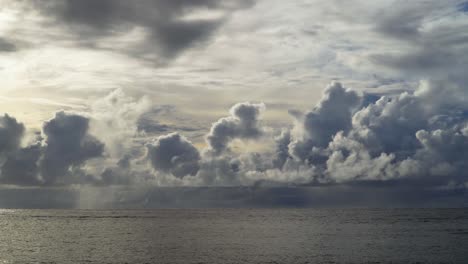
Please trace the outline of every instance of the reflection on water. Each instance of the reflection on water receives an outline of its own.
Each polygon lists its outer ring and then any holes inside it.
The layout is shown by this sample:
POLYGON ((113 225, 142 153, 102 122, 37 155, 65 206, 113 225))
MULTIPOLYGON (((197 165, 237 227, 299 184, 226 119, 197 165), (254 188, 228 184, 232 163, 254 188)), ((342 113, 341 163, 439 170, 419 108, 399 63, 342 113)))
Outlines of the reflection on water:
POLYGON ((412 262, 463 263, 468 259, 468 209, 347 209, 343 210, 287 209, 170 209, 164 210, 119 210, 111 211, 73 210, 0 210, 0 263, 42 262, 49 263, 256 263, 321 263, 358 263, 367 262, 390 263, 412 262))

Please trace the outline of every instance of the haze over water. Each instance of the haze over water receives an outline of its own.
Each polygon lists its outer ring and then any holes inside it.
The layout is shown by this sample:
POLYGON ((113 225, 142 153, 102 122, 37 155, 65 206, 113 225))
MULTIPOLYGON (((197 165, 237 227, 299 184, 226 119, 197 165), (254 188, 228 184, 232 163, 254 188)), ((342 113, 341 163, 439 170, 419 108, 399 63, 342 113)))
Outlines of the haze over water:
POLYGON ((216 263, 418 263, 464 263, 468 258, 466 247, 468 243, 468 209, 237 209, 160 209, 150 210, 3 210, 0 216, 0 263, 216 263))

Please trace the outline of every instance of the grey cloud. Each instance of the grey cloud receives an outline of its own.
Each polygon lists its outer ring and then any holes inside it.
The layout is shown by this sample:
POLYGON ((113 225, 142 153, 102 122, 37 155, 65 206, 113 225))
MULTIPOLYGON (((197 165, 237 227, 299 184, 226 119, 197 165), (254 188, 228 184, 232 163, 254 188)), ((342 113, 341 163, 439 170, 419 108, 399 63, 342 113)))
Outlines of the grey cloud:
POLYGON ((420 183, 429 182, 440 183, 436 178, 455 181, 462 184, 467 181, 466 168, 464 158, 466 154, 467 142, 466 125, 468 121, 466 113, 466 104, 460 103, 464 99, 455 100, 451 98, 464 92, 463 86, 454 86, 451 82, 431 81, 424 84, 413 94, 404 93, 400 95, 389 98, 385 96, 375 103, 368 106, 355 114, 353 120, 353 128, 347 135, 341 134, 336 136, 329 146, 330 155, 327 164, 328 173, 334 178, 342 180, 349 176, 348 180, 365 179, 383 180, 403 178, 418 178, 420 183), (442 92, 444 97, 437 96, 442 92))
POLYGON ((8 155, 4 163, 1 168, 1 183, 8 184, 26 186, 38 185, 41 184, 41 180, 38 175, 39 169, 39 159, 41 155, 42 147, 38 142, 36 144, 20 149, 8 155))
POLYGON ((425 10, 422 4, 405 5, 404 7, 399 6, 398 1, 393 3, 389 7, 385 9, 385 12, 379 13, 377 20, 378 23, 376 24, 375 29, 379 32, 396 38, 405 39, 412 39, 418 37, 419 33, 419 29, 422 23, 425 15, 421 10, 425 10))
POLYGON ((297 158, 303 160, 311 158, 313 147, 319 148, 323 148, 327 146, 333 136, 339 131, 343 131, 347 132, 352 126, 351 121, 352 114, 357 110, 361 103, 361 99, 356 92, 346 89, 339 83, 335 82, 326 88, 323 97, 316 107, 311 111, 305 114, 300 120, 302 137, 290 143, 291 154, 297 158))
POLYGON ((421 83, 418 89, 412 93, 405 92, 394 95, 385 95, 376 100, 365 94, 361 96, 338 85, 334 84, 325 91, 324 97, 313 110, 303 115, 296 115, 300 119, 293 130, 284 132, 277 140, 275 152, 272 156, 272 166, 263 169, 242 163, 237 177, 244 177, 255 182, 304 183, 314 184, 375 181, 388 182, 397 182, 404 185, 418 183, 430 188, 450 183, 462 186, 468 181, 465 162, 468 146, 468 113, 465 96, 466 92, 463 84, 446 80, 430 80, 421 83))
POLYGON ((262 130, 259 126, 259 119, 260 113, 264 110, 265 106, 264 104, 254 104, 246 102, 247 103, 240 103, 233 106, 230 110, 230 116, 222 118, 213 124, 209 133, 206 138, 206 140, 211 150, 218 154, 228 150, 228 146, 231 140, 236 139, 253 139, 257 138, 262 134, 262 130))
MULTIPOLYGON (((235 1, 223 0, 225 1, 203 0, 190 1, 182 0, 171 1, 167 0, 159 0, 155 1, 147 0, 139 1, 107 0, 96 1, 90 0, 77 1, 71 0, 61 0, 57 1, 34 1, 35 5, 46 14, 55 17, 59 22, 64 22, 74 30, 91 39, 104 35, 109 35, 127 31, 136 27, 142 27, 149 35, 145 43, 141 43, 141 48, 149 49, 154 51, 155 45, 161 51, 158 55, 168 58, 176 55, 185 49, 208 38, 224 21, 227 14, 238 9, 245 8, 253 4, 250 0, 235 1), (220 18, 194 18, 187 21, 184 16, 200 10, 216 10, 225 13, 220 18)), ((141 50, 137 53, 144 53, 148 51, 141 50)))
POLYGON ((437 71, 444 67, 458 67, 467 63, 468 63, 468 58, 462 56, 460 57, 458 53, 454 53, 453 50, 431 46, 429 47, 418 48, 415 50, 402 53, 392 54, 375 54, 370 57, 373 62, 396 69, 405 69, 415 73, 422 74, 432 71, 437 71))
POLYGON ((136 175, 130 175, 131 173, 127 170, 126 169, 128 168, 122 168, 116 167, 118 168, 106 168, 100 175, 101 179, 96 185, 106 186, 117 185, 130 185, 134 183, 136 177, 132 177, 136 175))
POLYGON ((46 136, 45 141, 41 136, 37 136, 35 143, 25 147, 21 147, 20 144, 23 139, 25 132, 24 126, 13 118, 6 115, 0 119, 0 152, 2 156, 0 163, 0 181, 5 184, 26 186, 48 184, 46 185, 65 184, 83 177, 77 181, 90 181, 91 177, 78 170, 81 165, 87 160, 91 158, 100 156, 103 151, 103 144, 88 134, 88 119, 79 115, 67 114, 63 112, 58 112, 55 117, 44 124, 43 133, 46 136))
POLYGON ((197 175, 202 181, 203 185, 210 186, 235 186, 240 185, 240 176, 243 173, 240 173, 241 165, 239 160, 229 156, 225 155, 226 156, 219 156, 208 158, 203 159, 200 165, 200 170, 197 175))
POLYGON ((86 160, 103 155, 104 145, 94 137, 88 133, 89 125, 89 119, 82 116, 71 114, 67 114, 63 112, 58 112, 53 119, 46 122, 43 127, 44 136, 46 136, 44 154, 41 160, 41 174, 45 184, 62 184, 66 182, 66 177, 69 173, 69 170, 74 167, 78 167, 83 164, 86 160))
POLYGON ((370 105, 356 113, 353 118, 353 130, 351 134, 365 143, 372 155, 377 155, 382 152, 389 153, 394 153, 398 151, 397 156, 401 155, 407 156, 418 147, 418 142, 414 136, 417 130, 427 127, 425 116, 427 115, 422 107, 421 102, 412 95, 404 93, 394 97, 384 96, 375 103, 370 105))
POLYGON ((117 163, 118 167, 123 168, 129 168, 130 166, 130 164, 131 156, 128 154, 125 155, 120 159, 119 160, 117 163))
POLYGON ((42 142, 21 148, 20 144, 24 127, 13 118, 7 116, 3 117, 0 136, 10 139, 2 142, 2 184, 33 185, 44 184, 53 185, 77 183, 99 185, 136 185, 143 182, 154 185, 187 186, 293 186, 309 185, 314 186, 352 184, 370 184, 381 181, 383 185, 410 185, 416 188, 419 184, 425 188, 442 188, 447 185, 464 186, 468 182, 465 158, 468 154, 468 110, 466 106, 465 87, 461 83, 444 80, 430 80, 422 83, 413 93, 387 94, 376 100, 376 95, 361 95, 335 82, 325 90, 323 99, 310 112, 295 115, 298 119, 293 129, 285 131, 275 139, 275 146, 263 152, 238 153, 229 151, 229 144, 235 139, 248 140, 268 135, 260 125, 260 115, 264 108, 264 104, 241 103, 231 107, 230 116, 219 119, 214 123, 206 138, 208 145, 206 155, 201 155, 195 146, 184 137, 177 133, 161 136, 146 145, 146 158, 140 160, 144 142, 124 153, 118 159, 103 155, 104 146, 89 133, 89 119, 82 116, 60 112, 44 125, 42 142), (94 164, 93 170, 84 169, 84 164, 90 166, 90 159, 102 156, 102 164, 94 164), (154 170, 149 170, 148 161, 154 170))
POLYGON ((173 174, 176 177, 182 178, 188 175, 194 175, 198 172, 199 168, 200 155, 197 149, 192 144, 192 143, 182 136, 177 133, 173 133, 167 135, 158 137, 153 143, 147 144, 147 157, 154 169, 173 174))
POLYGON ((288 158, 292 158, 291 157, 289 153, 289 145, 291 142, 291 134, 289 130, 284 130, 276 139, 275 159, 273 161, 273 167, 281 169, 288 158))
POLYGON ((375 16, 375 31, 393 40, 397 40, 404 44, 400 46, 399 52, 382 53, 370 55, 370 59, 376 64, 381 65, 398 71, 411 77, 415 75, 425 78, 438 76, 440 78, 445 78, 447 72, 458 75, 463 74, 463 65, 467 65, 468 61, 468 57, 463 55, 468 51, 466 27, 466 23, 436 23, 446 19, 459 15, 457 9, 457 1, 442 2, 438 1, 429 1, 427 2, 418 2, 401 4, 400 2, 393 3, 393 5, 375 16))
POLYGON ((23 124, 17 122, 16 118, 11 117, 7 114, 3 115, 5 116, 0 116, 0 154, 4 154, 9 152, 14 151, 19 148, 21 141, 25 131, 25 128, 23 124))
POLYGON ((23 124, 18 122, 16 119, 6 114, 0 118, 0 181, 5 184, 33 185, 38 183, 37 170, 37 162, 40 155, 41 146, 38 144, 33 145, 23 148, 20 145, 22 139, 25 133, 25 128, 23 124))

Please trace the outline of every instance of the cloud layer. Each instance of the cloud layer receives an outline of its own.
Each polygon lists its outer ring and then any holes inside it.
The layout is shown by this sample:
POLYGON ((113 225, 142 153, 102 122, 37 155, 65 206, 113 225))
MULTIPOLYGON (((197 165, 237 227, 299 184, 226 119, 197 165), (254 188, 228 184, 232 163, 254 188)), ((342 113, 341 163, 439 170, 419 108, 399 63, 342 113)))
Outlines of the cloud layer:
POLYGON ((380 0, 326 1, 232 0, 91 1, 54 0, 48 1, 0 1, 0 75, 2 82, 0 101, 4 115, 0 117, 0 183, 7 186, 49 188, 99 187, 138 188, 142 186, 187 187, 247 187, 255 190, 259 187, 292 188, 301 187, 398 188, 435 192, 442 190, 466 190, 468 179, 465 158, 468 146, 467 78, 465 73, 468 63, 468 14, 465 1, 420 1, 380 0))
MULTIPOLYGON (((459 186, 463 188, 468 184, 465 158, 468 153, 468 126, 465 89, 460 83, 444 80, 423 81, 415 92, 390 95, 384 95, 379 98, 351 90, 336 82, 329 85, 324 91, 323 98, 311 111, 304 113, 293 112, 294 125, 289 129, 275 132, 262 124, 260 113, 267 110, 264 104, 238 103, 229 110, 230 115, 214 122, 206 137, 207 146, 200 150, 180 133, 172 133, 153 138, 132 134, 141 140, 120 149, 119 155, 111 155, 114 144, 122 144, 111 140, 106 145, 98 138, 105 138, 107 133, 92 135, 90 125, 99 126, 98 120, 102 115, 87 117, 71 113, 59 112, 50 120, 44 123, 42 133, 36 136, 32 143, 21 145, 26 130, 23 125, 8 115, 2 116, 0 131, 2 166, 2 182, 6 184, 23 185, 65 185, 69 184, 102 185, 130 185, 143 183, 158 186, 180 186, 299 185, 320 185, 376 182, 389 183, 394 181, 436 188, 447 186, 459 186), (253 144, 253 139, 271 143, 271 147, 260 151, 238 152, 230 148, 233 143, 253 144)), ((139 116, 147 113, 133 114, 133 122, 127 122, 129 131, 137 131, 139 116)), ((118 97, 132 106, 123 93, 118 97)), ((116 97, 114 92, 103 100, 116 97)))

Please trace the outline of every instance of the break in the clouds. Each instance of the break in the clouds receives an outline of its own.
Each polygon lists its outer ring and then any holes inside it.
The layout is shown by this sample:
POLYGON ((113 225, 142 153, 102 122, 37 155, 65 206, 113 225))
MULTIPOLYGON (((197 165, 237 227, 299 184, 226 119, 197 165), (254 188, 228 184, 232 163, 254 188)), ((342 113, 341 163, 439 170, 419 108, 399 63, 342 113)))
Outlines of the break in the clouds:
POLYGON ((225 198, 250 196, 233 204, 273 202, 284 205, 285 197, 293 197, 288 188, 297 188, 298 197, 292 205, 312 205, 311 199, 323 199, 327 189, 342 192, 328 195, 338 198, 357 191, 384 190, 405 197, 404 192, 419 193, 429 201, 439 193, 466 192, 468 181, 466 158, 468 151, 468 80, 465 73, 468 63, 468 14, 465 1, 276 1, 182 0, 129 1, 27 0, 18 2, 1 1, 0 18, 0 113, 0 183, 6 188, 30 188, 39 190, 83 188, 85 196, 98 189, 109 190, 111 199, 144 202, 160 196, 147 188, 160 187, 178 187, 166 197, 189 195, 225 198), (221 196, 216 190, 221 187, 231 189, 221 196), (302 189, 314 190, 315 196, 302 189), (215 188, 206 193, 204 187, 215 188))

